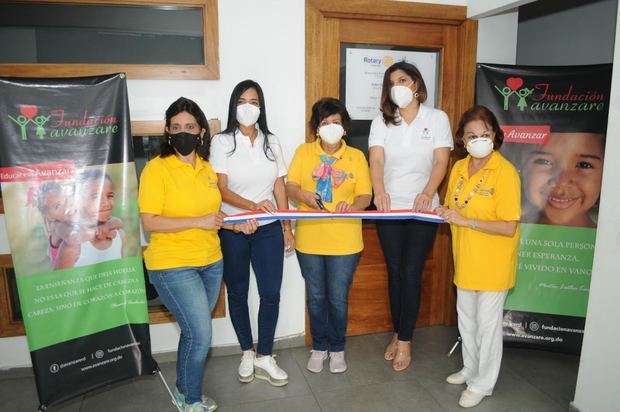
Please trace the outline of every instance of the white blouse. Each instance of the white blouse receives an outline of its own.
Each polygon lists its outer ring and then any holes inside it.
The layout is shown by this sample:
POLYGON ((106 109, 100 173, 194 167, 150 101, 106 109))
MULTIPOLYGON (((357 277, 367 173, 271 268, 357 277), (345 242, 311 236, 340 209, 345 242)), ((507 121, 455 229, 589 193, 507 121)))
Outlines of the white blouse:
MULTIPOLYGON (((424 189, 431 175, 434 149, 445 147, 453 148, 453 140, 448 117, 443 111, 421 104, 415 119, 408 125, 403 119, 399 125, 385 125, 381 112, 371 123, 368 147, 376 146, 384 147, 384 183, 386 191, 390 196, 392 209, 410 209, 413 205, 415 197, 424 189)), ((433 209, 439 206, 439 198, 436 192, 431 203, 433 209)))

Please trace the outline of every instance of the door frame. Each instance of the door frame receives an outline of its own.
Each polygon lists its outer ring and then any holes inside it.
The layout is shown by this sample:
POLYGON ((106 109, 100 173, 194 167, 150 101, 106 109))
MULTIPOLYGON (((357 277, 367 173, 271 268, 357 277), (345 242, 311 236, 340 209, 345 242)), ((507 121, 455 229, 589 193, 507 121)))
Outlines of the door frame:
MULTIPOLYGON (((446 112, 454 131, 460 115, 474 103, 477 33, 477 21, 467 19, 466 7, 384 0, 350 0, 341 2, 329 0, 306 0, 305 16, 306 78, 306 119, 310 119, 312 104, 320 98, 329 96, 338 97, 340 92, 338 75, 340 64, 340 23, 345 20, 418 23, 429 25, 442 25, 444 30, 441 43, 430 46, 442 50, 440 81, 439 107, 446 112), (443 51, 449 55, 450 62, 446 64, 443 51), (449 87, 444 87, 444 81, 448 79, 449 87), (329 67, 333 67, 333 73, 327 72, 329 67)), ((455 290, 452 283, 453 271, 450 230, 446 225, 440 225, 435 242, 434 251, 439 254, 438 265, 434 269, 431 293, 435 296, 429 324, 454 325, 456 321, 455 302, 455 290)), ((315 140, 308 124, 306 135, 306 142, 315 140)), ((306 342, 310 343, 309 324, 306 316, 306 342)), ((445 193, 446 178, 440 189, 440 195, 445 193)), ((453 153, 450 165, 456 160, 453 153)))

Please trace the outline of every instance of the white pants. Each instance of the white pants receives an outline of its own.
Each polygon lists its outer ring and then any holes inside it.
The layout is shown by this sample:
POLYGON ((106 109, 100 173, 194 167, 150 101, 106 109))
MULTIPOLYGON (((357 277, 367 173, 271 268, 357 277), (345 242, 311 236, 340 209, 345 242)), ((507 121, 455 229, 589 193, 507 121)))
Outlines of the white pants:
POLYGON ((508 291, 476 291, 457 288, 457 307, 459 332, 462 338, 463 372, 469 390, 475 392, 486 395, 491 395, 498 377, 502 358, 503 341, 502 332, 503 308, 508 291))

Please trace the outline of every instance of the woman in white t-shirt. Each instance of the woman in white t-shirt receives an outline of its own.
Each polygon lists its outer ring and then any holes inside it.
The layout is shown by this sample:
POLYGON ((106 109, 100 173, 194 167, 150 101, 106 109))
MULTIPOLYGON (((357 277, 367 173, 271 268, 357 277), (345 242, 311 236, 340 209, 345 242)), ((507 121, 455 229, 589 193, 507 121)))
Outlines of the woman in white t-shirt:
MULTIPOLYGON (((384 74, 381 101, 381 113, 372 121, 369 138, 369 154, 370 170, 374 194, 374 203, 378 210, 386 211, 402 209, 424 211, 432 210, 439 206, 437 189, 446 175, 450 151, 454 146, 448 118, 444 112, 423 104, 427 97, 427 89, 419 70, 410 63, 398 62, 389 67, 384 74)), ((437 224, 413 220, 378 220, 376 226, 388 269, 388 285, 394 334, 384 353, 384 358, 393 362, 393 370, 398 371, 406 369, 411 361, 411 341, 419 308, 421 292, 421 279, 425 258, 432 245, 437 229, 437 224)))
MULTIPOLYGON (((280 290, 282 280, 284 251, 292 252, 295 246, 290 221, 261 221, 257 231, 249 235, 232 231, 220 231, 221 246, 224 258, 224 278, 227 288, 230 316, 243 353, 238 372, 240 382, 250 382, 255 377, 269 381, 274 387, 288 384, 288 375, 276 363, 272 353, 273 341, 279 312, 280 290), (258 346, 254 349, 247 299, 249 287, 250 262, 255 273, 260 302, 258 317, 258 346)), ((232 92, 229 104, 228 121, 226 129, 212 139, 210 162, 218 177, 218 186, 222 195, 222 211, 228 215, 250 211, 274 212, 277 208, 288 209, 284 178, 287 172, 279 140, 268 130, 264 96, 259 84, 251 80, 246 80, 239 83, 232 92)))

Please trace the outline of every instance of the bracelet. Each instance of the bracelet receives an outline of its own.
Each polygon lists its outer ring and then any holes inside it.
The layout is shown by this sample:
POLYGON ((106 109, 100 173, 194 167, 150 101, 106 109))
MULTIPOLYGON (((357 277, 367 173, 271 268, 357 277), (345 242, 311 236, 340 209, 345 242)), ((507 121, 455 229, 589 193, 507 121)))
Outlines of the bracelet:
POLYGON ((470 225, 471 229, 476 230, 478 226, 478 224, 477 220, 473 219, 472 218, 470 225))

